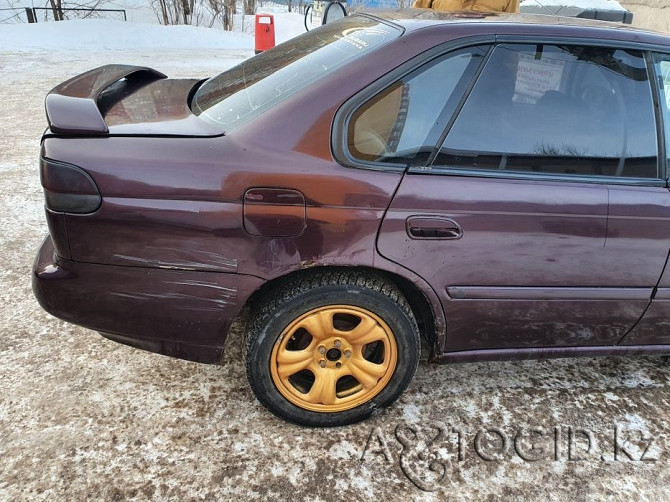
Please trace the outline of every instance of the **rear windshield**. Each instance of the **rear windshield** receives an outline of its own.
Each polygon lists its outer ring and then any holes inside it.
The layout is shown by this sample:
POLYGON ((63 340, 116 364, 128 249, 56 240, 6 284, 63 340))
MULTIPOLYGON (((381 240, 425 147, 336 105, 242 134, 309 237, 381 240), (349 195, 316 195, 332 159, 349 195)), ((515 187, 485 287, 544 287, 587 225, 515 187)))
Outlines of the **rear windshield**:
POLYGON ((300 36, 248 60, 237 66, 207 81, 196 91, 192 103, 193 113, 225 126, 224 131, 229 132, 247 122, 269 108, 348 62, 401 35, 401 29, 385 24, 378 20, 359 16, 351 16, 300 36))

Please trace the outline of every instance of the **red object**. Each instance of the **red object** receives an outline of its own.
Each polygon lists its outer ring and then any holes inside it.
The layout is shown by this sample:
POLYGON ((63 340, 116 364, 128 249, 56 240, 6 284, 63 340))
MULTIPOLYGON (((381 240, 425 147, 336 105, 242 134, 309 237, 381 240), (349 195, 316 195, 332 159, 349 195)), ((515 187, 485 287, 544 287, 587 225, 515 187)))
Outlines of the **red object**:
POLYGON ((273 14, 256 14, 255 19, 255 52, 256 54, 272 48, 275 46, 275 27, 273 14))

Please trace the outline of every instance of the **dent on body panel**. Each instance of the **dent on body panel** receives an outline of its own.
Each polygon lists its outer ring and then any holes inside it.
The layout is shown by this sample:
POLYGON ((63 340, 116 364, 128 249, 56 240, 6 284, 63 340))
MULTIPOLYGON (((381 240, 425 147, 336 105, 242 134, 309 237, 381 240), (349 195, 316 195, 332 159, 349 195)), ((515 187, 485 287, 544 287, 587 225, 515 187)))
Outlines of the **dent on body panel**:
POLYGON ((299 268, 299 264, 301 260, 299 250, 294 238, 284 238, 276 237, 274 238, 263 238, 255 248, 254 257, 254 265, 263 276, 269 277, 299 268))
POLYGON ((292 145, 274 141, 268 145, 264 133, 257 136, 230 138, 236 146, 230 160, 237 167, 227 174, 223 181, 222 192, 225 198, 240 197, 250 189, 273 188, 298 191, 304 196, 306 223, 301 235, 293 237, 248 236, 248 260, 239 263, 239 272, 252 274, 266 278, 272 278, 308 266, 333 265, 372 265, 375 237, 383 214, 402 176, 396 172, 377 172, 348 168, 306 152, 300 153, 290 150, 292 145))
POLYGON ((116 297, 132 299, 140 302, 169 302, 173 309, 181 311, 220 312, 228 306, 235 306, 237 302, 237 288, 220 286, 217 282, 200 280, 182 279, 184 280, 162 280, 152 291, 126 290, 122 289, 110 290, 109 294, 116 297))
POLYGON ((135 339, 149 339, 170 340, 186 344, 221 346, 225 337, 230 323, 250 294, 263 283, 260 279, 249 276, 216 272, 172 270, 67 262, 67 271, 76 281, 55 281, 41 280, 40 285, 44 291, 41 297, 49 299, 47 310, 57 316, 94 330, 126 336, 135 339))
POLYGON ((75 260, 97 263, 108 263, 120 265, 233 272, 237 271, 240 256, 244 256, 243 233, 241 229, 241 205, 206 202, 123 199, 107 198, 96 215, 83 217, 73 216, 68 217, 67 224, 71 239, 72 256, 75 260))
MULTIPOLYGON (((264 177, 279 186, 300 190, 306 201, 306 224, 302 233, 295 237, 266 237, 250 236, 251 262, 240 263, 239 272, 253 274, 268 278, 276 277, 291 271, 312 266, 340 265, 349 266, 373 266, 374 259, 375 239, 385 208, 391 196, 388 189, 359 180, 356 176, 367 174, 357 170, 345 170, 351 177, 339 176, 309 175, 289 179, 277 174, 264 177)), ((380 173, 387 184, 389 180, 397 182, 401 177, 395 172, 392 178, 380 173)), ((339 166, 330 166, 334 170, 346 169, 339 166)))
POLYGON ((317 253, 323 257, 328 258, 346 263, 372 265, 373 252, 376 235, 383 216, 383 210, 365 209, 360 209, 348 207, 308 207, 307 213, 309 223, 318 229, 319 237, 318 246, 306 241, 308 252, 312 253, 312 259, 316 258, 317 253))
POLYGON ((253 266, 250 262, 240 267, 240 272, 253 273, 266 278, 277 277, 294 270, 316 266, 365 266, 372 267, 374 263, 374 245, 376 233, 384 211, 334 207, 307 207, 307 224, 303 233, 297 237, 286 238, 276 237, 272 238, 252 237, 255 241, 253 248, 253 266))

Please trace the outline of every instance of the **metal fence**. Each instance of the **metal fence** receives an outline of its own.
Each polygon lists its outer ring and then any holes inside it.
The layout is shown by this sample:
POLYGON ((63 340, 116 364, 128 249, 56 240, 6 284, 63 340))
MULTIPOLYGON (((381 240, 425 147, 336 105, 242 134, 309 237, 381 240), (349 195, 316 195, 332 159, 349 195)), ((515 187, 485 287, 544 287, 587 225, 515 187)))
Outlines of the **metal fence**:
POLYGON ((115 19, 127 21, 126 9, 73 8, 65 8, 57 9, 56 14, 52 8, 44 7, 17 7, 15 8, 6 8, 0 9, 0 24, 49 22, 52 21, 72 19, 115 19), (55 15, 60 17, 63 19, 56 19, 55 15))
POLYGON ((26 12, 24 8, 2 8, 0 11, 0 24, 6 24, 25 23, 27 20, 27 16, 26 12))

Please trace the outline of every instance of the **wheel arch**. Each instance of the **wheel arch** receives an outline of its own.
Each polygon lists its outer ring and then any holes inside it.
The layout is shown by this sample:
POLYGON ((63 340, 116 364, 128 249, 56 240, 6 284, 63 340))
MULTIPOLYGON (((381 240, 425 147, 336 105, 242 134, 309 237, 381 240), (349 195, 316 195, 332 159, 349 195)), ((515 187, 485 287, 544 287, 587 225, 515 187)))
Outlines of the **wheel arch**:
MULTIPOLYGON (((334 271, 359 272, 364 274, 381 276, 393 283, 401 292, 409 304, 418 326, 420 334, 429 346, 431 359, 441 353, 441 342, 444 337, 444 321, 442 315, 442 311, 436 312, 426 292, 409 279, 395 272, 378 268, 361 266, 350 267, 336 266, 317 266, 295 270, 267 281, 249 296, 239 315, 247 315, 254 312, 254 306, 258 304, 261 299, 270 294, 280 286, 288 281, 300 280, 313 274, 334 271)), ((429 293, 437 302, 437 297, 431 289, 429 293)))

